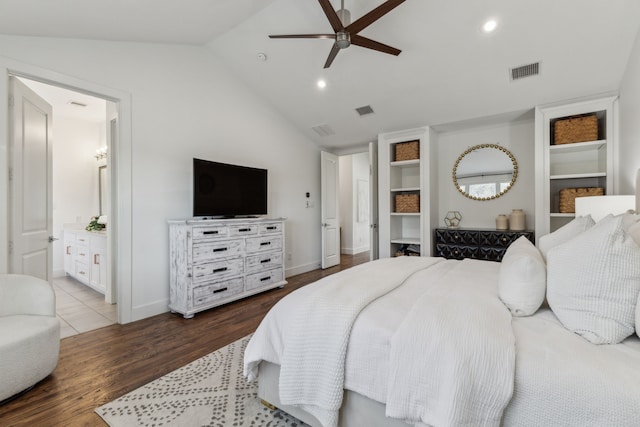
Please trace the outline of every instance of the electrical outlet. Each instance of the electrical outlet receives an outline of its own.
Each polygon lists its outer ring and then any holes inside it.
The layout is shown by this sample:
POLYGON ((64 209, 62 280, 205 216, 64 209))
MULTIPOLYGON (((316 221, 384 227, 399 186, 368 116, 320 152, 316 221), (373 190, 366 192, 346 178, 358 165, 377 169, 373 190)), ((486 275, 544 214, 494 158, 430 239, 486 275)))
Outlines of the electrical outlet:
POLYGON ((307 200, 306 201, 306 208, 313 208, 315 205, 314 201, 309 199, 307 200))
POLYGON ((287 261, 291 261, 292 259, 292 253, 287 253, 287 261))

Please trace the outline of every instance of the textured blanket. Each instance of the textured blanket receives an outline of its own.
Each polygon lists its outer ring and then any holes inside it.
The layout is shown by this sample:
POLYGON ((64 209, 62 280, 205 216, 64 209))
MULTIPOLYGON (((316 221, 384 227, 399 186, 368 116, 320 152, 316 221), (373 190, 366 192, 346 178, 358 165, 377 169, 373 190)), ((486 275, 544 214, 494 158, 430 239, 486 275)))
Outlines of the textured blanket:
POLYGON ((479 260, 451 264, 452 268, 439 278, 438 286, 431 286, 415 303, 391 340, 389 365, 390 369, 386 403, 386 415, 414 423, 441 427, 454 426, 500 426, 503 412, 511 399, 514 383, 515 355, 515 340, 511 324, 511 315, 499 299, 491 276, 477 273, 471 281, 469 266, 479 269, 489 266, 479 260))
POLYGON ((439 263, 442 259, 434 258, 400 257, 402 258, 383 259, 355 267, 320 280, 304 291, 308 295, 294 307, 287 307, 295 312, 288 314, 288 319, 280 322, 281 329, 286 329, 286 342, 282 338, 283 332, 276 334, 262 326, 274 321, 269 318, 265 319, 254 335, 255 342, 250 343, 245 354, 245 372, 250 379, 254 378, 257 364, 263 359, 281 363, 280 396, 282 403, 299 406, 314 416, 326 427, 337 426, 338 412, 342 402, 346 351, 352 326, 360 311, 370 303, 401 285, 405 280, 418 271, 439 263), (256 354, 254 347, 267 345, 267 353, 256 354))

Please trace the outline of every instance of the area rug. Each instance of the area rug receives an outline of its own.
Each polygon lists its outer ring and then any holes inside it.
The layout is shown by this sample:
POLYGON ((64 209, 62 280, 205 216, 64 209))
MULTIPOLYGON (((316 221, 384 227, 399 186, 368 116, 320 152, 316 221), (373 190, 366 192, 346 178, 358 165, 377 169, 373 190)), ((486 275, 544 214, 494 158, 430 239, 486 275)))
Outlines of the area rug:
POLYGON ((248 383, 242 375, 244 350, 251 336, 247 336, 174 371, 109 403, 97 408, 95 411, 110 427, 158 426, 169 426, 190 427, 194 426, 237 427, 303 427, 308 425, 279 410, 272 411, 261 404, 257 394, 257 383, 248 383))

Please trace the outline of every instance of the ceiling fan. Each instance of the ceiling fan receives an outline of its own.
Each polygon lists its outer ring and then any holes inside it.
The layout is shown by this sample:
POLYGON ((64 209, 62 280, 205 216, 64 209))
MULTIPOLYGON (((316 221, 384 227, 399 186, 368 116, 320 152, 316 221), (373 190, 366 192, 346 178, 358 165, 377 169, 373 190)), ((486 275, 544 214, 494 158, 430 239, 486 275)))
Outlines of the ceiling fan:
POLYGON ((344 8, 344 0, 341 1, 341 10, 335 11, 328 0, 318 0, 335 33, 333 34, 306 34, 284 35, 269 35, 270 38, 300 38, 333 39, 335 40, 328 57, 323 68, 329 68, 340 50, 348 48, 352 44, 362 47, 397 56, 402 52, 400 50, 359 35, 358 33, 391 11, 406 0, 388 0, 354 22, 350 24, 350 12, 344 8))

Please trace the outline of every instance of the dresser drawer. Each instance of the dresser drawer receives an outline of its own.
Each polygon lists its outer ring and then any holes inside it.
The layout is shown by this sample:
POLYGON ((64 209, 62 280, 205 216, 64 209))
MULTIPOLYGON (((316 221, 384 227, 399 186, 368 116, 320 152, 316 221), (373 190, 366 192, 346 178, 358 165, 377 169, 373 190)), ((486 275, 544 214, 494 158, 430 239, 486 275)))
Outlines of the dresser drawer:
POLYGON ((196 306, 207 304, 215 301, 229 297, 243 292, 244 286, 244 281, 242 277, 238 277, 229 280, 207 285, 200 286, 193 288, 193 305, 196 306))
POLYGON ((246 224, 242 225, 229 225, 229 236, 239 236, 256 235, 258 232, 258 225, 254 224, 246 224))
POLYGON ((244 240, 238 239, 240 240, 231 240, 213 241, 205 243, 194 244, 192 253, 193 259, 193 263, 195 264, 203 262, 207 262, 211 260, 241 255, 245 250, 244 240))
POLYGON ((75 266, 75 277, 80 281, 86 284, 89 282, 90 276, 89 262, 84 262, 76 261, 75 266))
POLYGON ((525 232, 521 233, 517 232, 488 232, 480 234, 480 240, 479 244, 482 246, 501 247, 506 249, 508 246, 520 237, 524 235, 528 238, 531 238, 532 233, 525 232))
POLYGON ((76 245, 81 246, 87 246, 90 244, 90 240, 89 237, 84 234, 80 233, 79 232, 76 236, 76 245))
POLYGON ((202 227, 193 227, 192 232, 193 240, 195 241, 215 238, 220 237, 225 237, 229 235, 229 230, 227 226, 204 226, 202 227))
POLYGON ((445 244, 468 245, 478 245, 479 241, 479 232, 474 230, 466 230, 444 229, 436 229, 436 233, 435 239, 437 244, 441 243, 445 244))
POLYGON ((260 237, 250 238, 246 239, 246 251, 249 253, 276 250, 282 248, 282 236, 268 236, 264 235, 266 236, 260 237))
POLYGON ((280 222, 274 222, 276 223, 272 223, 260 224, 259 229, 259 233, 262 234, 274 233, 278 233, 282 232, 282 225, 284 225, 280 222))
POLYGON ((89 246, 83 245, 77 245, 76 250, 76 261, 88 264, 90 263, 91 253, 90 255, 90 250, 89 246))
POLYGON ((216 281, 220 278, 228 277, 236 275, 242 275, 245 261, 241 258, 237 258, 235 259, 226 259, 214 262, 193 265, 193 282, 216 281))
POLYGON ((270 285, 271 284, 279 282, 283 280, 283 272, 282 268, 279 268, 271 270, 247 275, 245 279, 245 290, 247 291, 270 285))
POLYGON ((245 260, 245 272, 253 272, 267 270, 282 265, 282 252, 271 252, 258 255, 247 256, 245 260))
POLYGON ((465 246, 442 244, 436 244, 435 251, 435 257, 442 257, 450 259, 478 258, 479 248, 476 246, 465 246))

